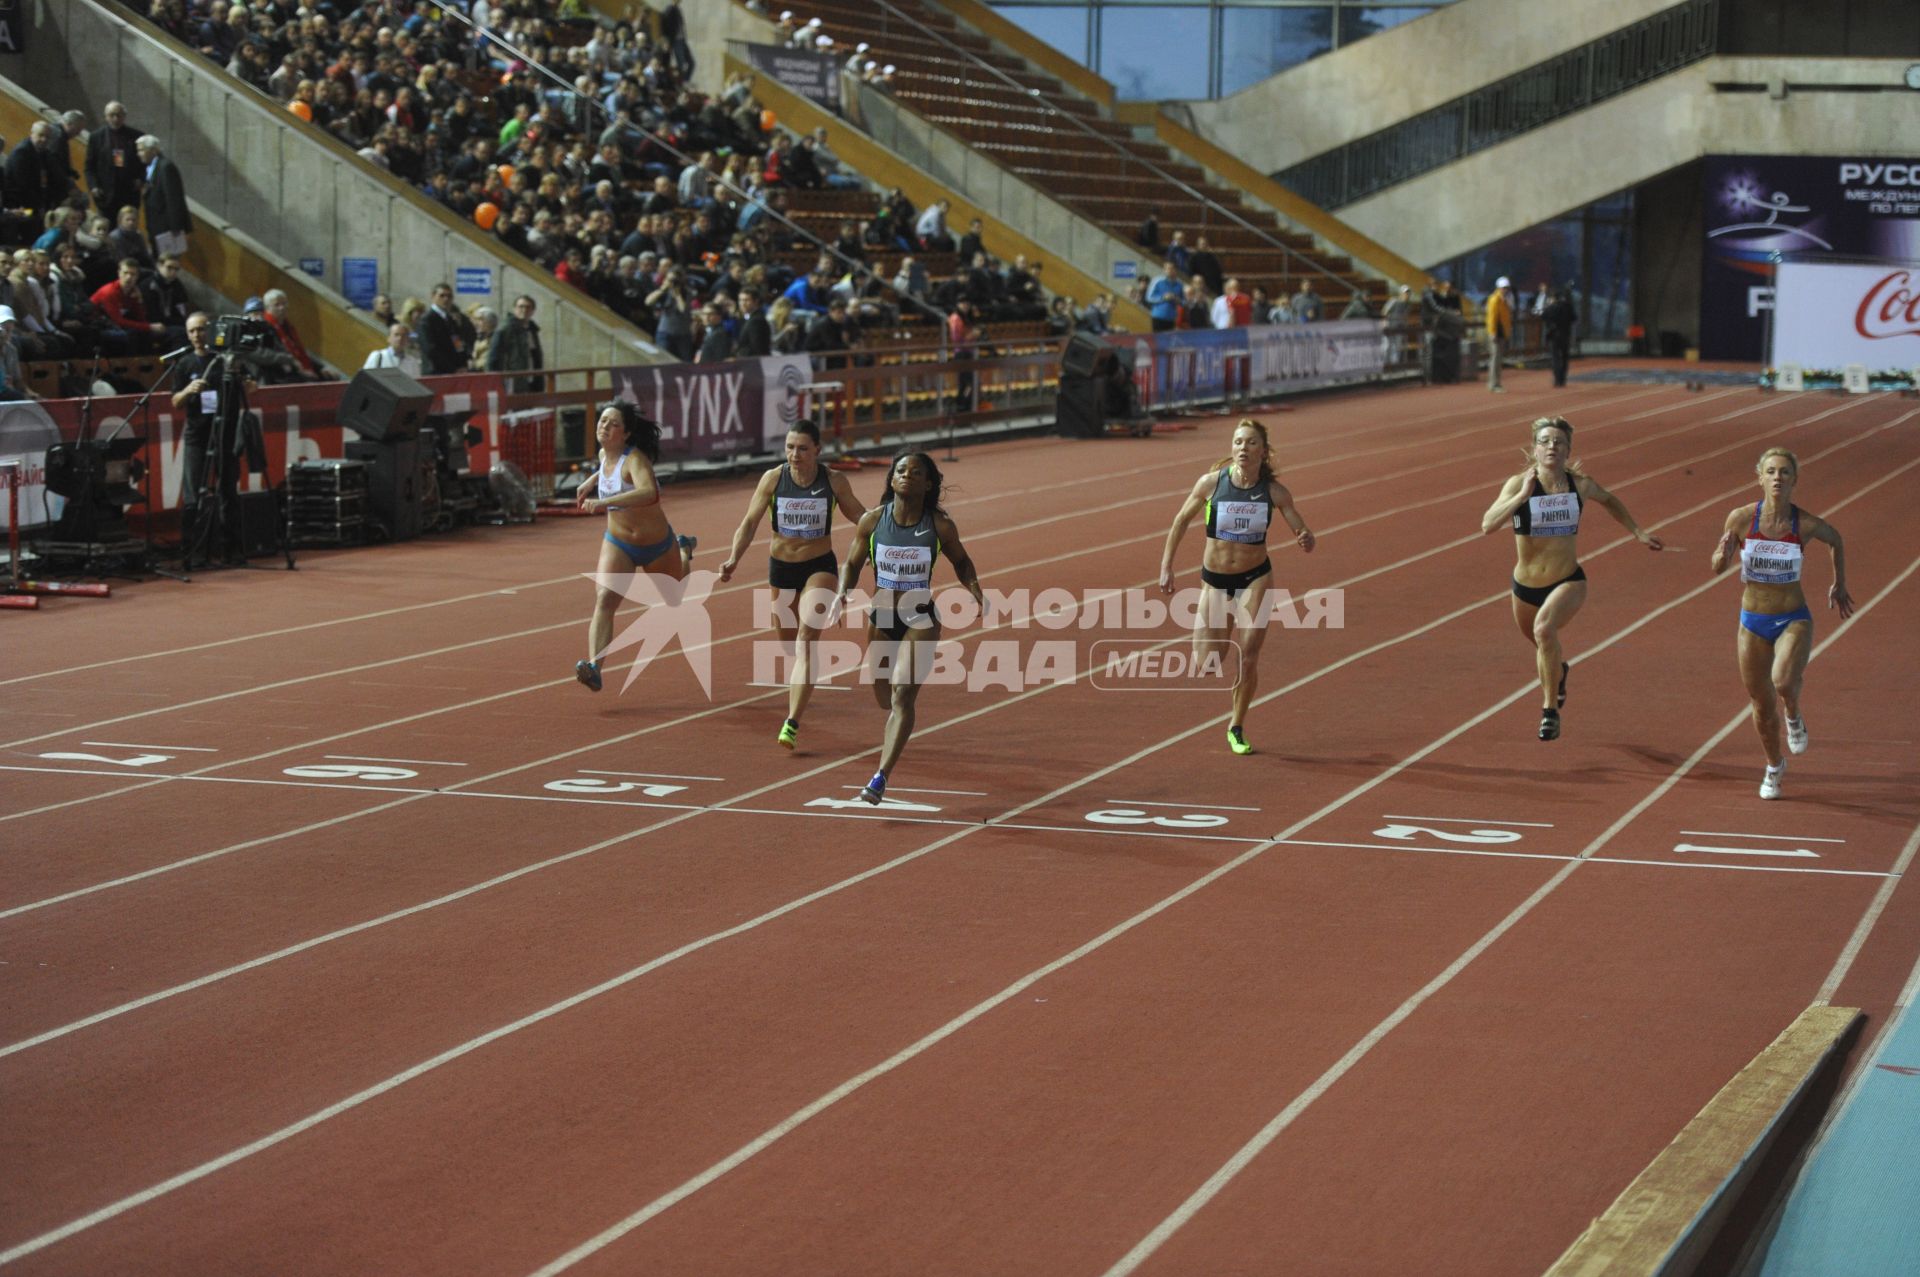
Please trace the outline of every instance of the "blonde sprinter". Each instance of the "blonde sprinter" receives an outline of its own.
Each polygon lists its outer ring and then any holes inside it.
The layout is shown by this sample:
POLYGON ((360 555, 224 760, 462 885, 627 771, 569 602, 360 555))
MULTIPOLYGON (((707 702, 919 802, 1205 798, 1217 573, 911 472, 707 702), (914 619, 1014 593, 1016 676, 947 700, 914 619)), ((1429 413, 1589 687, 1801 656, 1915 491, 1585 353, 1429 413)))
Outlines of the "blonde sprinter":
POLYGON ((1799 466, 1793 452, 1777 447, 1764 451, 1756 466, 1761 497, 1751 506, 1738 506, 1729 513, 1711 560, 1712 573, 1720 574, 1738 558, 1743 586, 1737 641, 1738 668, 1752 704, 1752 719, 1768 763, 1758 792, 1763 799, 1778 799, 1786 764, 1781 748, 1781 706, 1785 711, 1786 743, 1791 754, 1805 753, 1810 739, 1800 710, 1803 675, 1812 648, 1813 620, 1803 589, 1804 545, 1816 540, 1829 544, 1833 574, 1826 605, 1846 619, 1854 607, 1847 588, 1843 539, 1833 525, 1793 504, 1799 466))
POLYGON ((838 568, 830 537, 834 508, 856 524, 866 512, 844 475, 820 463, 818 426, 802 421, 785 435, 785 462, 762 475, 734 537, 729 557, 719 570, 722 582, 729 581, 755 535, 763 515, 774 512, 769 577, 777 634, 794 654, 787 716, 777 736, 777 743, 790 750, 796 747, 800 722, 813 690, 812 658, 820 627, 808 619, 824 615, 833 600, 838 568))
POLYGON ((1517 563, 1513 575, 1513 616, 1522 635, 1534 647, 1543 707, 1537 738, 1546 742, 1560 737, 1560 708, 1565 704, 1570 663, 1565 659, 1560 633, 1587 600, 1587 578, 1577 560, 1576 545, 1584 504, 1596 501, 1653 552, 1663 549, 1662 540, 1640 528, 1623 503, 1571 460, 1573 426, 1561 417, 1538 418, 1530 429, 1529 467, 1507 480, 1483 518, 1483 535, 1510 525, 1516 536, 1517 563))
POLYGON ((1245 418, 1234 428, 1229 457, 1201 475, 1174 517, 1165 543, 1160 570, 1161 591, 1172 594, 1176 548, 1190 523, 1204 512, 1206 538, 1202 564, 1202 588, 1193 641, 1196 667, 1222 651, 1234 629, 1234 605, 1245 610, 1240 622, 1241 668, 1233 693, 1227 737, 1230 750, 1238 756, 1252 753, 1243 725, 1258 688, 1258 659, 1266 632, 1265 599, 1273 571, 1266 544, 1272 514, 1277 510, 1304 551, 1311 552, 1317 541, 1295 507, 1290 491, 1274 477, 1267 431, 1261 423, 1245 418))

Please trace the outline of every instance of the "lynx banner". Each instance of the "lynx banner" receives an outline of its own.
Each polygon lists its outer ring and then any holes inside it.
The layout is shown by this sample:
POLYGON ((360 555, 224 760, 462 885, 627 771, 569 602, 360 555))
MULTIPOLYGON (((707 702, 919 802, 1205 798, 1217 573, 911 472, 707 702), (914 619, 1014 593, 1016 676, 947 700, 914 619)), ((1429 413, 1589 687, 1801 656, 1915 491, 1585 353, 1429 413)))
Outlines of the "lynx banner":
POLYGON ((1774 288, 1775 302, 1769 363, 1776 367, 1789 363, 1808 370, 1842 371, 1850 364, 1863 365, 1869 373, 1920 368, 1920 261, 1862 263, 1815 259, 1785 259, 1777 265, 1774 288))

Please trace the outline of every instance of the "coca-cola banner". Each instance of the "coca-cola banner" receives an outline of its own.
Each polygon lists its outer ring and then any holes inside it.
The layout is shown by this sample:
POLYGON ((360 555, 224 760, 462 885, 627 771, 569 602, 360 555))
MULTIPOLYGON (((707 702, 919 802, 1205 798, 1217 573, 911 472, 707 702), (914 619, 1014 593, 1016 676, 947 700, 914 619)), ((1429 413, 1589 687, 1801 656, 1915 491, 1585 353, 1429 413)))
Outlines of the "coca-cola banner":
POLYGON ((1809 370, 1841 370, 1850 364, 1864 365, 1869 373, 1920 368, 1920 262, 1864 264, 1815 259, 1787 259, 1778 264, 1775 280, 1775 311, 1770 364, 1794 364, 1809 370))
POLYGON ((1703 163, 1704 240, 1700 336, 1701 354, 1710 359, 1761 360, 1768 317, 1775 305, 1771 278, 1774 261, 1781 255, 1890 258, 1897 260, 1920 258, 1920 157, 1709 156, 1703 163))

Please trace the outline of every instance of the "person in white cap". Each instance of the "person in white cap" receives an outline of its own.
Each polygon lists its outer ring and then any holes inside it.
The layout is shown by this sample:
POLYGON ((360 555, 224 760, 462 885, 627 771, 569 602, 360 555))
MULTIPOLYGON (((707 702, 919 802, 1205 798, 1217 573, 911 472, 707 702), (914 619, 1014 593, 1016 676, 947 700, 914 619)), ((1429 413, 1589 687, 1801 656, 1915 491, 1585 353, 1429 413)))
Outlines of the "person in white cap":
POLYGON ((1485 305, 1485 325, 1488 349, 1488 390, 1493 393, 1506 393, 1501 381, 1501 363, 1503 352, 1511 344, 1515 302, 1510 279, 1504 275, 1497 279, 1494 292, 1487 298, 1485 305))
POLYGON ((867 62, 867 55, 871 44, 863 41, 858 43, 853 53, 846 64, 844 70, 848 73, 858 75, 863 64, 867 62))

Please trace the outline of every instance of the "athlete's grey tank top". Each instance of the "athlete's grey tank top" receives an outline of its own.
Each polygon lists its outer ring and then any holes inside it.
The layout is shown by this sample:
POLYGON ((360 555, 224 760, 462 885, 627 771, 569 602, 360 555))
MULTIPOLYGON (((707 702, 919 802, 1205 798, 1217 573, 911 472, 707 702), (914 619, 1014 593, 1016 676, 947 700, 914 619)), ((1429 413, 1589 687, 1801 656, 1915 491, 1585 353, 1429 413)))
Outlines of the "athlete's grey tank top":
POLYGON ((829 535, 834 501, 828 473, 824 466, 817 466, 814 482, 804 488, 794 480, 790 467, 782 463, 773 499, 773 528, 776 535, 790 539, 813 540, 829 535))
POLYGON ((882 506, 879 519, 870 538, 869 549, 874 564, 877 588, 901 591, 930 589, 932 568, 938 552, 938 538, 934 524, 934 512, 931 507, 925 508, 918 524, 904 529, 893 520, 894 502, 889 500, 882 506))

